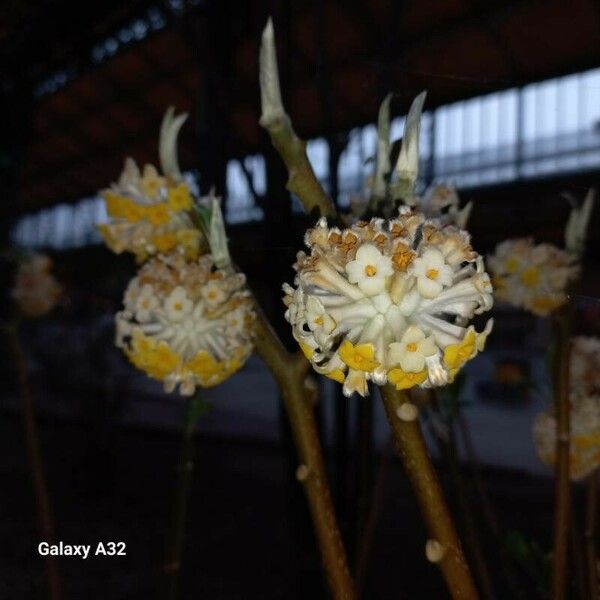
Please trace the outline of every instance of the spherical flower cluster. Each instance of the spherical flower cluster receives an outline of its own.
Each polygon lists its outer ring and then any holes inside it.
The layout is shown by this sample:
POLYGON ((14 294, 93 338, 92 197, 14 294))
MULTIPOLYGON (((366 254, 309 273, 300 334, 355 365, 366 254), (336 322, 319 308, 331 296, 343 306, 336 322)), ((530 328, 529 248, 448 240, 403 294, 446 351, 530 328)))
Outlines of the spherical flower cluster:
POLYGON ((182 248, 190 259, 198 255, 201 232, 194 227, 188 213, 192 208, 194 201, 187 183, 161 176, 153 166, 146 165, 142 174, 133 159, 127 159, 123 172, 117 184, 102 192, 110 222, 99 226, 99 230, 109 248, 116 253, 127 251, 132 252, 140 262, 157 253, 165 253, 177 247, 182 248))
MULTIPOLYGON (((571 424, 570 457, 570 475, 573 480, 581 479, 596 469, 600 464, 600 396, 592 396, 580 400, 572 405, 570 417, 571 424)), ((538 415, 534 423, 533 434, 536 447, 539 456, 542 461, 550 466, 554 466, 556 454, 556 421, 553 414, 545 412, 538 415)))
POLYGON ((342 383, 344 395, 368 394, 368 380, 380 386, 389 381, 399 389, 421 386, 441 386, 451 381, 459 369, 483 347, 492 325, 491 320, 481 334, 468 324, 473 315, 489 310, 492 305, 492 287, 481 258, 472 250, 467 232, 451 227, 445 227, 404 207, 397 218, 386 221, 379 219, 358 223, 347 229, 329 228, 324 218, 307 232, 305 239, 311 255, 300 252, 297 257, 295 287, 284 284, 286 316, 293 328, 293 334, 316 371, 342 383))
POLYGON ((546 243, 535 245, 531 238, 523 238, 500 242, 492 256, 487 258, 497 298, 526 309, 539 316, 546 316, 566 303, 567 297, 566 289, 569 283, 576 279, 579 273, 579 268, 573 255, 554 246, 546 243))
POLYGON ((251 326, 254 316, 250 295, 245 286, 245 275, 231 274, 215 267, 211 255, 205 255, 195 260, 186 259, 180 252, 150 258, 127 287, 124 299, 124 309, 116 315, 116 345, 122 348, 132 363, 151 377, 164 382, 165 391, 173 391, 179 384, 181 395, 192 395, 196 386, 209 387, 219 384, 241 368, 252 351, 251 326))
POLYGON ((43 316, 51 311, 57 304, 62 293, 62 288, 51 273, 52 261, 47 255, 34 254, 19 264, 14 287, 11 294, 21 314, 28 318, 35 318, 43 316))
POLYGON ((577 336, 572 339, 571 346, 569 379, 570 391, 572 402, 576 402, 578 398, 593 395, 600 395, 600 339, 595 337, 577 336))

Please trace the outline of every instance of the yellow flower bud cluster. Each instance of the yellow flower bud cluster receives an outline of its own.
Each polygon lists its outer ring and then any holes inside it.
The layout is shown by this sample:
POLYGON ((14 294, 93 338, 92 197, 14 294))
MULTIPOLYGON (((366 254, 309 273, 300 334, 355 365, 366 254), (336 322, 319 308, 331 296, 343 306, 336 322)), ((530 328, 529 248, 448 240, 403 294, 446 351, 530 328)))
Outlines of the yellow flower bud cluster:
POLYGON ((109 248, 117 253, 128 251, 133 253, 140 263, 155 254, 168 252, 179 247, 190 259, 198 256, 201 232, 194 227, 188 212, 193 209, 194 200, 187 183, 183 181, 177 182, 168 177, 160 176, 154 166, 146 165, 142 175, 133 159, 128 159, 119 182, 102 193, 110 221, 99 226, 99 230, 109 248))

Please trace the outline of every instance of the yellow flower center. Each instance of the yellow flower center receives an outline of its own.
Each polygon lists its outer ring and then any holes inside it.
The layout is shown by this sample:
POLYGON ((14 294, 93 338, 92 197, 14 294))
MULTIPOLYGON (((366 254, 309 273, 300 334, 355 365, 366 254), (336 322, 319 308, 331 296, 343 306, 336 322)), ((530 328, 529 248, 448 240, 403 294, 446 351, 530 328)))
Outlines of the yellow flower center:
POLYGON ((436 280, 439 274, 439 270, 437 269, 428 269, 426 272, 426 277, 431 280, 436 280))
POLYGON ((413 342, 414 343, 408 343, 406 346, 406 350, 410 352, 416 352, 417 350, 417 344, 413 342))
POLYGON ((375 266, 371 265, 366 265, 364 270, 366 275, 369 277, 371 277, 375 276, 377 272, 377 268, 375 266))
POLYGON ((537 267, 531 267, 521 272, 520 278, 523 284, 528 287, 534 287, 538 284, 540 279, 540 275, 539 271, 537 267))
POLYGON ((314 319, 314 323, 319 326, 323 326, 324 324, 324 320, 322 316, 320 316, 314 319))
POLYGON ((518 271, 520 264, 519 260, 514 257, 509 257, 505 262, 505 268, 508 273, 514 273, 518 271))
POLYGON ((174 305, 174 309, 177 311, 181 311, 183 307, 182 303, 180 302, 176 302, 174 305))

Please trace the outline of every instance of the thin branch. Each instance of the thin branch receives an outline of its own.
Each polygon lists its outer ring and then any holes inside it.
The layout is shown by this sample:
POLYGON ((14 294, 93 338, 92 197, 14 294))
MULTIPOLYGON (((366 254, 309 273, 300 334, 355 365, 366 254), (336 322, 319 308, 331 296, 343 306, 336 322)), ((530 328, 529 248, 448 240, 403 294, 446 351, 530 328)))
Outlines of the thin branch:
POLYGON ((561 600, 565 598, 567 582, 567 560, 571 498, 570 481, 570 414, 569 391, 570 321, 570 308, 566 307, 557 318, 557 346, 554 364, 555 415, 557 424, 556 441, 555 502, 554 527, 554 544, 552 582, 552 600, 561 600))
MULTIPOLYGON (((38 518, 42 540, 50 544, 55 544, 55 533, 53 517, 44 473, 42 456, 35 418, 35 414, 25 359, 23 349, 19 338, 18 325, 15 321, 4 327, 9 340, 17 373, 19 394, 21 404, 25 441, 33 485, 36 498, 38 518)), ((47 584, 50 600, 59 600, 62 596, 62 588, 56 556, 47 555, 45 559, 47 584)))
POLYGON ((260 54, 260 78, 262 114, 259 122, 269 133, 273 145, 285 163, 288 173, 287 189, 298 197, 309 214, 316 210, 323 216, 335 217, 336 213, 335 206, 324 190, 315 174, 306 154, 306 143, 295 134, 291 121, 282 104, 277 65, 273 26, 270 18, 263 32, 260 54))
POLYGON ((391 386, 387 385, 381 388, 382 397, 388 419, 394 435, 396 444, 407 475, 415 493, 431 538, 427 546, 429 560, 438 564, 451 594, 454 599, 478 599, 478 594, 462 550, 461 545, 445 501, 434 469, 429 456, 418 419, 410 421, 401 419, 398 412, 407 401, 407 395, 391 386))
POLYGON ((586 509, 585 520, 585 528, 584 532, 588 582, 590 597, 595 599, 599 597, 598 570, 596 547, 597 516, 598 510, 598 471, 596 470, 588 476, 587 481, 586 509))
POLYGON ((379 468, 377 474, 369 512, 358 552, 358 557, 356 563, 356 583, 359 595, 362 593, 368 569, 371 552, 375 538, 375 534, 379 517, 384 500, 385 490, 394 451, 391 439, 384 447, 381 453, 379 468))
POLYGON ((348 568, 346 556, 336 519, 330 492, 327 482, 325 467, 313 412, 309 400, 311 392, 306 389, 305 381, 310 366, 301 354, 289 354, 271 327, 258 305, 255 328, 255 346, 258 353, 263 359, 275 378, 280 390, 291 427, 300 463, 297 472, 297 477, 303 486, 306 494, 315 531, 332 595, 336 600, 354 600, 356 596, 354 585, 348 568))
POLYGON ((176 600, 179 596, 182 558, 184 550, 185 531, 195 462, 194 450, 195 446, 193 436, 196 421, 198 397, 187 399, 186 410, 182 433, 180 456, 177 468, 177 480, 171 532, 171 537, 167 551, 167 558, 163 568, 166 575, 166 588, 165 597, 171 600, 176 600))

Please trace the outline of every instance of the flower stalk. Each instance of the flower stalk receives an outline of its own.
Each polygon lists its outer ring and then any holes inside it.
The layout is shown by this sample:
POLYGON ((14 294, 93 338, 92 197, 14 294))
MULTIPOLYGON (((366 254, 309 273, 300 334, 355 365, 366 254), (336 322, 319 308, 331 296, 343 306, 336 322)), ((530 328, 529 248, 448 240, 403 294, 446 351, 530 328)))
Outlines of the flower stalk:
POLYGON ((567 556, 571 500, 570 479, 570 417, 569 380, 571 312, 568 305, 557 317, 557 345, 553 368, 555 412, 556 424, 556 455, 554 528, 552 586, 552 599, 557 600, 565 599, 567 580, 567 556))
POLYGON ((177 481, 171 531, 166 560, 163 569, 166 575, 166 588, 165 597, 169 600, 176 600, 178 597, 185 537, 185 531, 195 463, 195 446, 193 436, 197 419, 204 407, 201 400, 197 395, 188 399, 185 414, 182 433, 180 456, 177 468, 177 481))
POLYGON ((381 388, 381 393, 388 420, 392 429, 398 451, 408 477, 416 495, 431 538, 427 545, 427 555, 430 561, 438 563, 449 591, 454 599, 477 599, 478 594, 462 550, 451 516, 445 503, 437 477, 429 456, 418 419, 404 420, 398 416, 402 413, 401 407, 409 401, 407 393, 396 390, 391 384, 381 388))
POLYGON ((337 600, 354 600, 356 595, 334 510, 331 496, 327 481, 325 467, 313 412, 309 402, 310 393, 305 386, 309 365, 302 355, 289 353, 275 333, 262 312, 257 305, 256 311, 257 317, 255 324, 255 346, 258 353, 263 359, 276 380, 280 390, 293 434, 299 461, 297 476, 306 494, 315 531, 332 596, 337 600))
MULTIPOLYGON (((18 331, 18 324, 16 320, 5 326, 17 372, 19 396, 21 403, 21 407, 26 447, 30 471, 35 494, 39 524, 42 540, 51 545, 55 543, 55 532, 54 523, 44 471, 40 445, 35 418, 35 414, 25 359, 18 331)), ((49 597, 52 600, 59 600, 62 596, 62 585, 56 556, 46 555, 45 560, 46 577, 49 597)))

